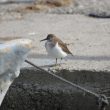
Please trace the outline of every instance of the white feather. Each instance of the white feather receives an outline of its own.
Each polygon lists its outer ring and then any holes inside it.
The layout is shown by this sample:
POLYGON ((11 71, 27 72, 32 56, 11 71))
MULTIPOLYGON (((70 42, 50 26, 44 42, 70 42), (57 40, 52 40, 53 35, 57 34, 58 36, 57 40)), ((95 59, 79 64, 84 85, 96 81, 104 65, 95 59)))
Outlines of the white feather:
POLYGON ((62 50, 62 49, 58 44, 57 42, 56 45, 52 47, 52 43, 48 41, 45 43, 45 45, 46 49, 49 55, 55 58, 63 58, 67 56, 67 53, 62 50))

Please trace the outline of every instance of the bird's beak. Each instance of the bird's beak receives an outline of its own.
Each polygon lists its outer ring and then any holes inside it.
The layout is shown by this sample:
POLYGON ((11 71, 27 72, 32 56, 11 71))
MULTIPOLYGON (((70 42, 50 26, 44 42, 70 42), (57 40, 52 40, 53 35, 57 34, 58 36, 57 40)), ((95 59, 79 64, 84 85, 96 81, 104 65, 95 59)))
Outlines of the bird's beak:
POLYGON ((46 38, 42 40, 39 41, 41 42, 47 40, 47 38, 46 38))

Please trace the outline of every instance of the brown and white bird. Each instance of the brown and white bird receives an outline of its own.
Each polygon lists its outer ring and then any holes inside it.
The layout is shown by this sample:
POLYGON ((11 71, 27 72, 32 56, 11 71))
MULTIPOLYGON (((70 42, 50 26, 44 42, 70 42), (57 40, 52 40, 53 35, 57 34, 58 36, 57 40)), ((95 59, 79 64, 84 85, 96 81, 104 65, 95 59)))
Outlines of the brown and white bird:
POLYGON ((71 54, 72 56, 72 54, 67 47, 67 45, 57 37, 53 34, 48 34, 50 35, 46 35, 48 36, 44 39, 40 41, 44 41, 47 40, 45 44, 46 49, 49 55, 55 58, 56 58, 56 65, 57 63, 57 59, 61 59, 65 57, 69 54, 71 54))

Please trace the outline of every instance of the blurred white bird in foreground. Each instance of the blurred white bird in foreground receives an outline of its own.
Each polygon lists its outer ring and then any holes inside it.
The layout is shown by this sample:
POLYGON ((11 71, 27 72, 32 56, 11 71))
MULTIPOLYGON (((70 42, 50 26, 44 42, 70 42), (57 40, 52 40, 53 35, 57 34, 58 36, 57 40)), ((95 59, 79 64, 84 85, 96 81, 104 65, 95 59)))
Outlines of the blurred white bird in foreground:
POLYGON ((16 39, 18 40, 13 40, 3 44, 0 44, 0 106, 2 102, 2 100, 3 100, 8 89, 11 84, 15 78, 19 76, 20 70, 20 68, 26 57, 28 53, 31 49, 33 47, 32 43, 33 44, 31 40, 27 39, 16 39))

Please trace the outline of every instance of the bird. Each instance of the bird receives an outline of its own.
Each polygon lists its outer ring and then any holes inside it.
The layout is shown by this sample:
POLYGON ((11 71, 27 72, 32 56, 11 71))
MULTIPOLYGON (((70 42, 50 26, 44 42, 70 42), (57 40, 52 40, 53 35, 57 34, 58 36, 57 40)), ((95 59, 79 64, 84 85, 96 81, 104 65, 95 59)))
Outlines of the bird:
POLYGON ((40 40, 41 42, 46 40, 45 45, 46 50, 49 55, 55 58, 56 58, 56 65, 57 63, 57 59, 61 59, 61 60, 69 54, 73 56, 73 55, 68 48, 66 44, 67 43, 65 43, 56 36, 57 35, 52 34, 48 34, 46 38, 42 40, 40 40))

